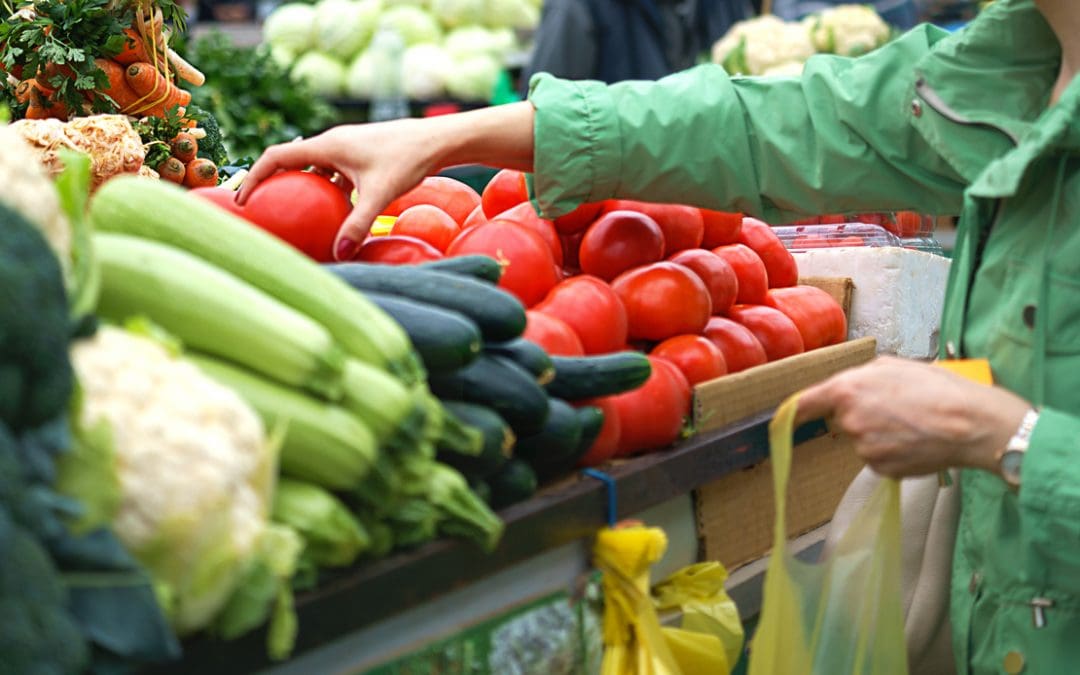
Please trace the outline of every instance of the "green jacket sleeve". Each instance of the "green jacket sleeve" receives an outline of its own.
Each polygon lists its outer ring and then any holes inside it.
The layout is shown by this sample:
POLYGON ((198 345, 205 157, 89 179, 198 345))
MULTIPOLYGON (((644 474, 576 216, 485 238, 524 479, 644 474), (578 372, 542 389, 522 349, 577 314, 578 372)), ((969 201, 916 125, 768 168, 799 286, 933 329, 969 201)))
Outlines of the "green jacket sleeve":
POLYGON ((684 203, 754 215, 774 224, 811 214, 911 208, 934 213, 957 213, 961 204, 964 181, 909 123, 916 62, 943 36, 937 29, 922 26, 859 60, 821 55, 809 60, 801 78, 734 78, 717 65, 703 65, 654 82, 626 82, 608 86, 595 81, 567 81, 540 74, 531 81, 530 99, 535 108, 535 197, 543 213, 550 217, 567 212, 582 202, 618 198, 684 203))
MULTIPOLYGON (((1063 542, 1075 542, 1080 540, 1080 462, 1076 462, 1077 441, 1080 437, 1080 418, 1058 410, 1043 408, 1030 440, 1029 448, 1023 460, 1021 488, 1019 494, 1021 517, 1025 523, 1034 523, 1038 528, 1030 533, 1037 544, 1049 551, 1060 549, 1063 542)), ((1075 554, 1075 547, 1065 547, 1071 556, 1075 554)))

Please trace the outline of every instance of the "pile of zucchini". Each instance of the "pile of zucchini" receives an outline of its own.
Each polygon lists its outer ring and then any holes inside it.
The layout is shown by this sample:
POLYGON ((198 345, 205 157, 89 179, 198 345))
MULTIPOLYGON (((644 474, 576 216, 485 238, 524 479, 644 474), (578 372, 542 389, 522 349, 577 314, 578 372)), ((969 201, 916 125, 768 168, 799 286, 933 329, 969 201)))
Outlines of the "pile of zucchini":
POLYGON ((413 265, 396 266, 361 263, 334 264, 326 266, 395 319, 407 333, 428 372, 430 390, 442 401, 447 414, 481 430, 485 442, 479 456, 463 455, 453 449, 439 447, 439 460, 457 468, 492 506, 500 508, 532 496, 538 484, 570 472, 591 447, 605 422, 602 410, 579 402, 631 390, 643 384, 650 375, 650 363, 643 354, 632 351, 574 358, 550 356, 538 345, 521 337, 526 325, 525 308, 514 296, 496 286, 502 270, 497 260, 484 255, 468 255, 413 265))

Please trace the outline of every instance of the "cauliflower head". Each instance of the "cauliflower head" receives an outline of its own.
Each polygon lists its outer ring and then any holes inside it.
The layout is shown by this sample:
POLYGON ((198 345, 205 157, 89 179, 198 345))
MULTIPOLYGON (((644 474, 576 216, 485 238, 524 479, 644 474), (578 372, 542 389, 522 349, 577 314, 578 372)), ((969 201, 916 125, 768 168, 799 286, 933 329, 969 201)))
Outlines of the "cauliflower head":
POLYGON ((58 193, 52 181, 39 161, 37 154, 28 142, 9 125, 2 125, 0 131, 0 202, 19 213, 40 230, 59 260, 66 278, 70 271, 72 236, 71 225, 61 207, 58 193))
POLYGON ((820 52, 833 53, 845 56, 857 56, 872 51, 889 40, 891 35, 891 29, 870 5, 850 4, 832 7, 809 17, 804 20, 815 49, 820 52))
POLYGON ((72 360, 82 392, 79 424, 88 430, 105 425, 111 437, 115 473, 119 483, 120 501, 112 526, 123 543, 153 575, 165 608, 176 631, 182 635, 207 626, 224 606, 259 553, 260 542, 266 533, 277 462, 257 414, 231 390, 223 387, 154 340, 106 325, 93 338, 77 342, 72 349, 72 360))
POLYGON ((730 74, 761 75, 778 67, 804 63, 816 51, 807 32, 800 24, 786 22, 773 15, 764 15, 737 23, 712 47, 712 60, 722 65, 730 74))

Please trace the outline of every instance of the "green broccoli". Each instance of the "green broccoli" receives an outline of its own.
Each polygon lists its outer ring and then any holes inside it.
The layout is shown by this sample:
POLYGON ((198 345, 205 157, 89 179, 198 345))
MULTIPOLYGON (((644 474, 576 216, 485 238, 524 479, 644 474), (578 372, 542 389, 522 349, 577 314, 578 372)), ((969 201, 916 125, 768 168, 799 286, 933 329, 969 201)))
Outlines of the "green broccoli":
POLYGON ((217 166, 222 167, 228 164, 229 159, 224 143, 220 127, 216 118, 208 111, 193 105, 188 107, 188 115, 198 120, 198 126, 204 130, 206 135, 198 143, 198 157, 208 159, 214 162, 217 166))
POLYGON ((65 409, 71 394, 72 372, 67 350, 69 329, 67 303, 63 277, 60 265, 42 234, 21 215, 0 204, 0 231, 5 232, 0 242, 0 287, 3 300, 0 304, 0 419, 16 432, 38 426, 58 416, 65 409))

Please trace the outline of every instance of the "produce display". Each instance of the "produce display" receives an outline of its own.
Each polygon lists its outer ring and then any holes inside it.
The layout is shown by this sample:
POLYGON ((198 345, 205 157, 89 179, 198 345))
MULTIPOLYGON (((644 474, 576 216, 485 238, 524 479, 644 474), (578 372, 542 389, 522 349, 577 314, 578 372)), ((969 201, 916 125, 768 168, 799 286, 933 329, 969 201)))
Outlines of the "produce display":
POLYGON ((539 21, 540 2, 533 0, 411 0, 405 3, 388 0, 321 0, 314 4, 293 2, 280 5, 264 22, 263 37, 280 63, 292 65, 294 75, 323 97, 369 100, 388 77, 401 79, 391 87, 410 99, 426 101, 448 97, 456 100, 485 102, 490 99, 498 77, 509 56, 521 50, 516 31, 534 29, 539 21), (396 34, 398 56, 388 61, 383 44, 373 44, 377 32, 385 30, 396 34))
POLYGON ((857 56, 873 50, 890 40, 894 33, 870 5, 850 4, 832 6, 810 15, 801 21, 786 21, 770 14, 760 16, 736 23, 712 48, 712 60, 722 65, 731 74, 771 76, 798 75, 807 59, 820 52, 848 56, 857 56))

